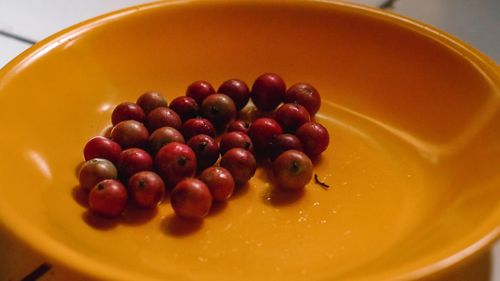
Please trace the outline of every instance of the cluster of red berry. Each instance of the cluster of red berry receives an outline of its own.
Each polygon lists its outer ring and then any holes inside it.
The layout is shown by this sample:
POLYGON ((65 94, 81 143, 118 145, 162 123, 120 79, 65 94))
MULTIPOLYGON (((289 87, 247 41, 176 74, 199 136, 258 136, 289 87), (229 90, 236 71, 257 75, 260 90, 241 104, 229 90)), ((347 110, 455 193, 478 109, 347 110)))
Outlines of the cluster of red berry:
POLYGON ((312 158, 318 157, 329 145, 329 134, 322 125, 311 120, 320 107, 320 96, 314 87, 306 83, 296 83, 287 90, 283 78, 271 72, 258 77, 250 90, 243 80, 233 79, 224 82, 217 91, 206 81, 195 81, 187 88, 186 95, 175 98, 169 105, 163 96, 155 92, 149 92, 140 96, 136 103, 125 102, 116 106, 112 114, 112 129, 109 137, 95 136, 85 145, 84 152, 85 162, 81 168, 79 178, 81 187, 89 192, 88 201, 91 210, 101 215, 109 217, 120 216, 129 200, 141 208, 154 208, 162 201, 167 188, 171 189, 170 198, 173 209, 178 216, 188 219, 200 219, 208 214, 213 201, 226 201, 231 197, 235 186, 244 185, 255 173, 257 166, 256 156, 272 160, 273 173, 278 186, 285 189, 301 189, 312 179, 312 158), (247 106, 250 98, 255 106, 247 106), (219 158, 222 154, 219 166, 214 166, 219 158), (194 178, 198 170, 198 178, 194 178))

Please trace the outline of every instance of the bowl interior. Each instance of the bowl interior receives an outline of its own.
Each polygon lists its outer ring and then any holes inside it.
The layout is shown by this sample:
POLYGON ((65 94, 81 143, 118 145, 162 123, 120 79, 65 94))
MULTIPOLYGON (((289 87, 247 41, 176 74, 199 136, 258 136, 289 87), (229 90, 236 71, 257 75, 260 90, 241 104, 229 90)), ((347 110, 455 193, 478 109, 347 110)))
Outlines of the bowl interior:
POLYGON ((500 186, 499 74, 480 55, 426 28, 383 13, 344 4, 319 2, 281 3, 165 2, 128 10, 82 24, 46 40, 20 57, 0 72, 0 169, 4 178, 0 186, 0 218, 22 239, 57 262, 84 274, 123 280, 256 280, 264 277, 271 280, 374 279, 418 277, 451 264, 488 243, 498 235, 500 186), (323 103, 316 119, 328 128, 332 140, 329 148, 315 165, 315 173, 332 187, 326 191, 311 181, 303 193, 280 193, 270 184, 268 171, 261 168, 246 187, 239 189, 227 205, 219 206, 201 223, 188 223, 176 218, 167 202, 154 212, 130 210, 119 220, 99 219, 87 211, 76 175, 82 156, 82 148, 90 137, 103 133, 109 125, 112 108, 121 101, 133 101, 146 90, 160 90, 170 100, 183 94, 190 81, 201 79, 211 81, 215 87, 228 78, 240 78, 250 84, 263 72, 276 72, 283 76, 288 85, 304 80, 319 88, 323 103))

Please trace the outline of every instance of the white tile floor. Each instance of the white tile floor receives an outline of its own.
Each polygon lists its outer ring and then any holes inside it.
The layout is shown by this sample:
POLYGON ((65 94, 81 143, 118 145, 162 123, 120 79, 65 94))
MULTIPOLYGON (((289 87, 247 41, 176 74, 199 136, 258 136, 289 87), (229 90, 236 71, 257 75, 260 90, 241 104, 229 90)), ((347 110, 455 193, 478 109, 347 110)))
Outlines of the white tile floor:
MULTIPOLYGON (((480 0, 476 1, 464 0, 394 0, 393 11, 401 14, 427 23, 443 30, 479 49, 500 64, 500 0, 480 0)), ((91 17, 128 6, 149 1, 143 0, 43 0, 0 0, 0 31, 5 31, 35 41, 40 40, 64 28, 91 17)), ((30 272, 38 259, 33 256, 33 261, 26 263, 19 262, 32 254, 24 249, 0 232, 0 255, 11 252, 11 258, 7 264, 0 265, 0 280, 19 280, 23 272, 30 272)), ((0 68, 31 45, 26 43, 0 35, 0 68)), ((491 259, 491 280, 500 281, 500 242, 498 242, 492 251, 494 258, 491 259)), ((349 1, 376 7, 387 1, 381 0, 357 0, 349 1)), ((51 280, 51 275, 45 275, 42 280, 51 280)))

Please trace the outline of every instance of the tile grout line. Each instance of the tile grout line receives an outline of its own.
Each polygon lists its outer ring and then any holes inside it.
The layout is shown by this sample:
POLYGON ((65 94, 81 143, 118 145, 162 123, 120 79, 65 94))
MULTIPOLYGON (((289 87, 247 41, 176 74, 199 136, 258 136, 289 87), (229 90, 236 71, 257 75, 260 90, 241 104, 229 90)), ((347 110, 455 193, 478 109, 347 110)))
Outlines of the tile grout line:
POLYGON ((26 38, 22 36, 18 35, 2 30, 0 30, 0 35, 6 37, 22 42, 28 44, 32 45, 36 44, 36 41, 26 38))

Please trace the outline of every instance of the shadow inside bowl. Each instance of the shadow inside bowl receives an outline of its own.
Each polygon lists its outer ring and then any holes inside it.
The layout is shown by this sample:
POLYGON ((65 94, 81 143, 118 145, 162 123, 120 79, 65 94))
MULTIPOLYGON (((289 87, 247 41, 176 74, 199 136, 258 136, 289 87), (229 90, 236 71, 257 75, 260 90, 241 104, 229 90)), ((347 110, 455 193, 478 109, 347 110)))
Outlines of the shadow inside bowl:
POLYGON ((194 233, 200 229, 203 224, 203 220, 188 220, 180 218, 174 214, 171 214, 163 219, 160 225, 161 231, 168 235, 176 237, 183 237, 188 236, 194 233))
POLYGON ((119 224, 120 220, 113 218, 106 218, 98 215, 89 210, 87 210, 82 213, 82 218, 86 224, 87 223, 90 226, 96 229, 105 231, 110 230, 114 228, 119 224))

